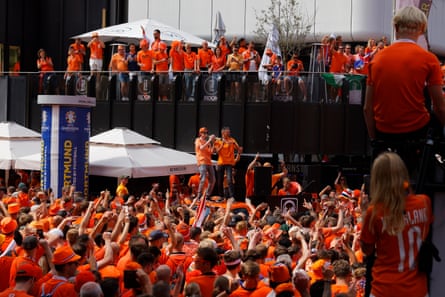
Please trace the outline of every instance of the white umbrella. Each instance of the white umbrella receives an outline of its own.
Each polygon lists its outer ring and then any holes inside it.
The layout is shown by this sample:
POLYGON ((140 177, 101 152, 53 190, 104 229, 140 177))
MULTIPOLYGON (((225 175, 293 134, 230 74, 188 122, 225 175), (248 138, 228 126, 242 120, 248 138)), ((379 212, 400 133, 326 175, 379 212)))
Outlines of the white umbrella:
POLYGON ((191 174, 197 172, 196 159, 194 155, 187 153, 163 147, 156 141, 126 128, 115 128, 90 138, 90 174, 94 175, 116 177, 123 175, 127 175, 136 178, 156 176, 165 176, 173 174, 191 174))
POLYGON ((152 35, 153 30, 158 29, 161 31, 161 39, 168 44, 175 40, 181 40, 194 46, 200 46, 204 40, 194 35, 167 25, 151 19, 144 19, 136 21, 117 25, 116 25, 95 30, 89 32, 74 36, 71 38, 79 38, 83 41, 86 42, 90 41, 93 32, 97 32, 101 40, 105 42, 133 42, 138 43, 143 37, 141 26, 143 27, 150 40, 152 39, 152 35))
POLYGON ((219 10, 216 15, 214 33, 215 31, 215 35, 213 41, 215 44, 219 41, 220 37, 224 35, 226 31, 226 28, 220 12, 219 10))
POLYGON ((21 169, 40 170, 40 162, 37 163, 33 162, 30 163, 26 162, 22 162, 22 160, 27 158, 33 154, 40 154, 41 146, 41 135, 37 132, 22 126, 14 122, 0 122, 0 169, 8 170, 11 169, 21 169))

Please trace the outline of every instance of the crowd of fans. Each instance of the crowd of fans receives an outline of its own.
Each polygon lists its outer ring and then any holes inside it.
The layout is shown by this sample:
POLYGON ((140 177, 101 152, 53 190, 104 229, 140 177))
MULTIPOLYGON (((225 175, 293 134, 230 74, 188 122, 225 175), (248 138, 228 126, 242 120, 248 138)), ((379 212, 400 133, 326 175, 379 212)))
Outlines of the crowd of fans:
MULTIPOLYGON (((204 221, 198 225, 196 218, 199 197, 186 190, 187 185, 178 184, 175 175, 170 178, 172 183, 164 194, 156 182, 150 191, 135 197, 127 187, 128 177, 123 176, 115 192, 103 191, 91 202, 76 192, 74 187, 65 187, 60 198, 22 182, 16 187, 0 188, 1 203, 0 238, 0 261, 4 271, 0 276, 1 296, 20 291, 33 296, 101 296, 265 296, 272 294, 283 296, 322 296, 323 291, 331 290, 333 296, 340 292, 363 297, 365 268, 358 241, 361 224, 361 207, 367 203, 367 197, 363 191, 349 189, 344 176, 340 174, 334 184, 323 189, 315 199, 306 201, 299 208, 284 212, 280 209, 270 209, 266 202, 255 206, 247 198, 244 204, 231 198, 222 203, 213 202, 209 197, 204 221)), ((200 178, 190 177, 191 188, 197 188, 200 178)))

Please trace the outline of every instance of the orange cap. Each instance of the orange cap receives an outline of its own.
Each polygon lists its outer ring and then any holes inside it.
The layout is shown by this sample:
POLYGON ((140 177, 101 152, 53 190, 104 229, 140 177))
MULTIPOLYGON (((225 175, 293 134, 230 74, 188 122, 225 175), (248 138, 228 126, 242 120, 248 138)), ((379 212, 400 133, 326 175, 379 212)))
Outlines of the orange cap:
POLYGON ((279 263, 279 264, 274 265, 269 268, 269 278, 271 282, 280 283, 282 283, 289 282, 291 279, 289 270, 287 266, 283 264, 279 263))
POLYGON ((121 276, 121 272, 115 266, 111 265, 108 265, 106 266, 100 270, 99 271, 103 279, 108 278, 112 278, 119 279, 121 276))
POLYGON ((4 234, 9 234, 15 231, 18 225, 17 224, 16 220, 15 220, 10 217, 6 217, 2 219, 0 223, 0 232, 2 232, 4 234))
POLYGON ((10 203, 8 206, 8 213, 11 214, 16 214, 18 213, 20 209, 20 205, 17 203, 10 203))
POLYGON ((60 265, 68 263, 77 261, 81 259, 81 256, 78 255, 74 253, 74 252, 70 246, 63 246, 58 248, 57 248, 53 254, 53 258, 52 262, 56 265, 60 265))
POLYGON ((38 267, 37 269, 37 267, 25 262, 17 267, 16 276, 23 276, 36 278, 40 277, 42 273, 40 269, 40 272, 38 267))

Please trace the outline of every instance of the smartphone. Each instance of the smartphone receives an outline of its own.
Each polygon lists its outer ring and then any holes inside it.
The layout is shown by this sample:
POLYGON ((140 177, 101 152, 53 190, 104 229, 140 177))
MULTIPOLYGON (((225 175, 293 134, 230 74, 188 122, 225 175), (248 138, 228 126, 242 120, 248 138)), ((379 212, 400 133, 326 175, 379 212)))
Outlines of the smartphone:
POLYGON ((369 174, 365 174, 363 177, 364 188, 364 192, 369 195, 370 195, 370 176, 369 174))
POLYGON ((137 281, 136 270, 124 270, 124 287, 128 289, 137 288, 141 287, 140 286, 139 282, 137 281))

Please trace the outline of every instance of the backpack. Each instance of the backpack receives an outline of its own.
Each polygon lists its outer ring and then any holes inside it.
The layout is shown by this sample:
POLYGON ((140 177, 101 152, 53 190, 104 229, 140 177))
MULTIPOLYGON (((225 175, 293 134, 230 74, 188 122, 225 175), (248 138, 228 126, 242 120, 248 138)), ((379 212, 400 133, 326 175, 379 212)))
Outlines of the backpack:
POLYGON ((42 285, 42 290, 41 297, 52 297, 55 292, 58 288, 59 286, 65 283, 65 281, 62 281, 57 284, 56 285, 51 292, 47 293, 45 293, 45 288, 44 290, 45 284, 42 285))

